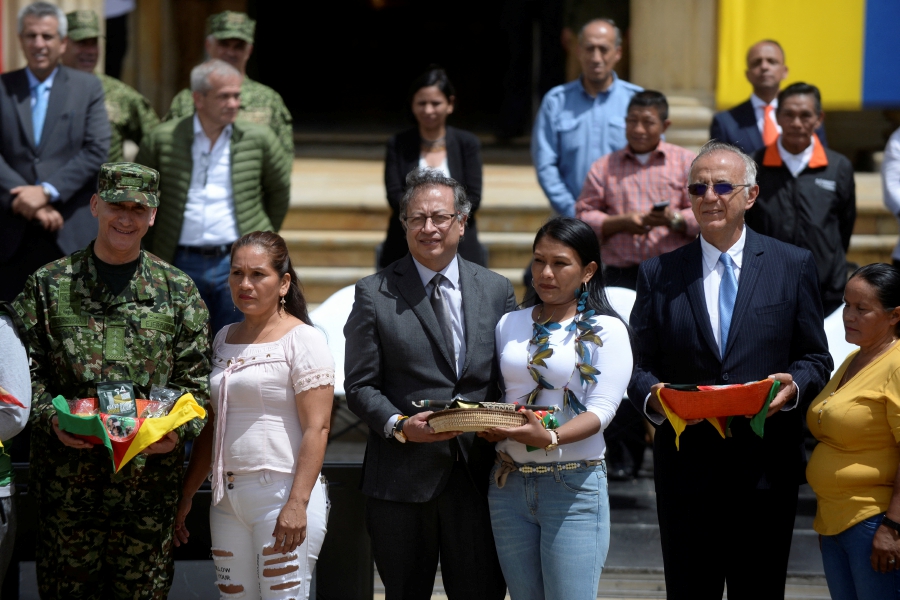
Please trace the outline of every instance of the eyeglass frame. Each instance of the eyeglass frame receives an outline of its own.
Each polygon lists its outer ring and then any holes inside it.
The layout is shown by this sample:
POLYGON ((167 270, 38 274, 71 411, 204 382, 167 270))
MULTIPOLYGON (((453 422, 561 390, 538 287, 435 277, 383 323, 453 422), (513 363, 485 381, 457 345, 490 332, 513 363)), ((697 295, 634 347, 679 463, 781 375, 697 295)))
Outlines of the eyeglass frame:
POLYGON ((701 198, 705 196, 707 191, 711 188, 716 196, 721 198, 722 196, 731 194, 741 188, 750 187, 756 184, 751 183, 739 184, 735 184, 728 182, 718 182, 713 184, 699 183, 693 183, 686 186, 689 195, 701 198), (716 191, 715 188, 716 185, 724 185, 722 184, 732 186, 731 190, 723 194, 716 191), (690 187, 699 185, 706 186, 706 189, 700 194, 696 194, 692 193, 690 187))
POLYGON ((430 220, 435 228, 441 230, 449 228, 452 221, 455 217, 459 221, 461 221, 462 213, 458 211, 452 214, 444 213, 412 217, 404 216, 400 217, 401 222, 410 230, 417 231, 424 229, 427 224, 428 220, 430 220), (447 216, 449 218, 445 224, 439 226, 434 220, 435 216, 440 217, 447 216), (424 219, 421 226, 417 227, 414 226, 409 223, 409 219, 417 219, 422 218, 424 219))

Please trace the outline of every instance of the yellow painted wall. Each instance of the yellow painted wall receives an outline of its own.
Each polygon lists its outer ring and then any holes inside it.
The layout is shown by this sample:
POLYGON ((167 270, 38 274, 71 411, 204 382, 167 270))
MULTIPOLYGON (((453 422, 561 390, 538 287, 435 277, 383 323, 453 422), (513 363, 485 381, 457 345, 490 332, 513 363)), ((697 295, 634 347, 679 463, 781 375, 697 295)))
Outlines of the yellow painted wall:
POLYGON ((824 108, 829 109, 859 109, 861 105, 865 0, 719 0, 719 52, 716 100, 719 109, 726 109, 745 101, 753 91, 745 77, 747 49, 761 39, 776 39, 784 47, 789 74, 785 84, 801 81, 816 85, 821 90, 824 108))

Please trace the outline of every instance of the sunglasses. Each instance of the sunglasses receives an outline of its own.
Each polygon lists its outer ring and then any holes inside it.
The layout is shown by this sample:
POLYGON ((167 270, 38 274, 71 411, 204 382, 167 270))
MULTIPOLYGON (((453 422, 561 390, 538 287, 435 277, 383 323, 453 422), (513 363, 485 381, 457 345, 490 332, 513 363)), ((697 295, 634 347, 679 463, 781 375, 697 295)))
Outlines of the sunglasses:
POLYGON ((724 196, 730 194, 739 188, 751 186, 753 184, 737 184, 725 183, 723 182, 710 185, 702 183, 696 183, 688 185, 687 188, 690 195, 695 196, 704 196, 709 188, 712 187, 714 193, 718 196, 724 196))

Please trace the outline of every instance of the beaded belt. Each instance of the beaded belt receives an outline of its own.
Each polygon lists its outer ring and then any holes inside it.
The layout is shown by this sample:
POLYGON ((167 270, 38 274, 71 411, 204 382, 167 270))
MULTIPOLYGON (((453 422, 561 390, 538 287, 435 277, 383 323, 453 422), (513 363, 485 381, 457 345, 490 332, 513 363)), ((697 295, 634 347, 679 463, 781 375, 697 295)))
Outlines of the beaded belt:
POLYGON ((497 451, 497 456, 495 462, 499 465, 494 474, 494 478, 498 488, 503 488, 509 473, 516 471, 526 474, 544 474, 556 471, 574 470, 583 467, 591 467, 603 464, 603 460, 585 460, 562 463, 553 463, 546 465, 528 466, 530 465, 516 465, 510 456, 501 451, 497 451))
POLYGON ((531 473, 543 474, 555 471, 570 470, 574 470, 584 466, 589 467, 601 465, 603 460, 590 460, 582 461, 550 464, 549 466, 539 465, 534 467, 526 465, 518 466, 517 470, 526 474, 533 474, 531 473))

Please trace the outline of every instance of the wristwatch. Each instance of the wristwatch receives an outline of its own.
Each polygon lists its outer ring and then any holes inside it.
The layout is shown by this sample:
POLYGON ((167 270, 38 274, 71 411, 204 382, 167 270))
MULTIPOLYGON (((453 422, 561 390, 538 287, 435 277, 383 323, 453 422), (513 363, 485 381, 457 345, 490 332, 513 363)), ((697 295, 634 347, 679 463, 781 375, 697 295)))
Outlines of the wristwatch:
POLYGON ((882 520, 881 524, 894 530, 900 533, 900 523, 892 520, 885 516, 882 520))
POLYGON ((410 417, 404 416, 400 416, 394 424, 392 431, 392 435, 395 439, 401 443, 406 443, 408 439, 406 435, 402 431, 404 423, 410 417))
POLYGON ((49 203, 52 199, 52 195, 50 187, 45 183, 42 183, 41 186, 46 197, 49 203))
POLYGON ((549 452, 554 450, 558 447, 559 443, 559 437, 557 431, 553 429, 550 429, 549 432, 551 435, 551 443, 544 447, 545 452, 549 452))

